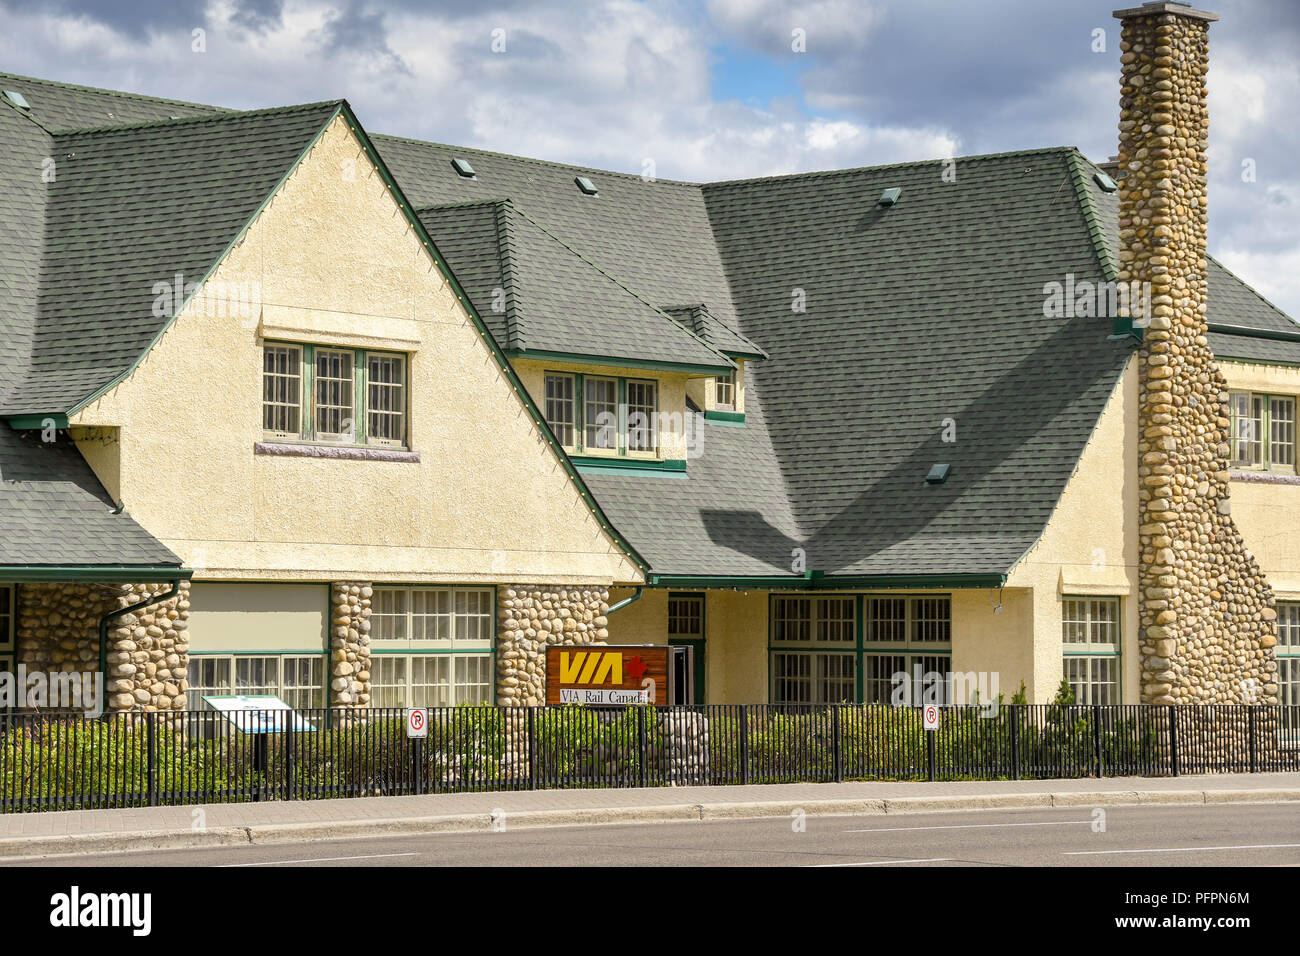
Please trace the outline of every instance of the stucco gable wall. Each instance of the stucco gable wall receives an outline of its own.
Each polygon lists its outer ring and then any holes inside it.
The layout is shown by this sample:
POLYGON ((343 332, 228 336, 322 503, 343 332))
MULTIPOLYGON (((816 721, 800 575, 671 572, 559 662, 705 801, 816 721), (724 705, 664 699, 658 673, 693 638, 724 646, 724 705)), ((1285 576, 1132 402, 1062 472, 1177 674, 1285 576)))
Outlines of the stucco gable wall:
MULTIPOLYGON (((508 380, 340 115, 213 275, 213 289, 240 290, 245 282, 260 290, 260 308, 246 315, 218 315, 210 297, 197 296, 129 378, 73 418, 73 426, 121 426, 119 474, 106 477, 132 515, 197 570, 197 578, 335 580, 633 582, 641 573, 601 527, 550 449, 508 380), (264 330, 268 337, 410 352, 410 443, 420 462, 356 461, 254 455, 254 444, 261 440, 261 349, 264 330)), ((92 467, 112 460, 87 448, 92 467)))

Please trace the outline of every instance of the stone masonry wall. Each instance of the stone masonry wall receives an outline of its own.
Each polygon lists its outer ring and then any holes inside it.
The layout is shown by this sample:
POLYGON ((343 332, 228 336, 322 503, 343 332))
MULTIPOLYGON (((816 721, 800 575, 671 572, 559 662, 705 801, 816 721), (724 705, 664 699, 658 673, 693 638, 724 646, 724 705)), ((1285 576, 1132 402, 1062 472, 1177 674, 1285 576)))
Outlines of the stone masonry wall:
POLYGON ((336 582, 331 585, 331 642, 330 707, 367 708, 370 702, 370 623, 373 588, 371 582, 336 582))
MULTIPOLYGON (((106 693, 108 711, 151 711, 184 709, 188 661, 189 582, 182 582, 177 597, 109 620, 106 693)), ((169 589, 169 584, 105 585, 65 583, 20 584, 18 591, 17 660, 30 671, 96 673, 99 666, 98 622, 105 613, 128 606, 169 589)))
POLYGON ((580 588, 556 586, 510 585, 498 587, 497 700, 498 705, 540 705, 545 702, 546 650, 549 645, 603 644, 608 638, 608 590, 603 588, 580 588))
POLYGON ((1140 640, 1142 700, 1149 703, 1267 703, 1276 701, 1276 616, 1272 593, 1231 518, 1229 496, 1227 386, 1206 340, 1206 182, 1208 23, 1214 16, 1172 4, 1158 3, 1115 14, 1122 19, 1120 145, 1119 280, 1150 283, 1151 316, 1139 357, 1139 430, 1140 640))

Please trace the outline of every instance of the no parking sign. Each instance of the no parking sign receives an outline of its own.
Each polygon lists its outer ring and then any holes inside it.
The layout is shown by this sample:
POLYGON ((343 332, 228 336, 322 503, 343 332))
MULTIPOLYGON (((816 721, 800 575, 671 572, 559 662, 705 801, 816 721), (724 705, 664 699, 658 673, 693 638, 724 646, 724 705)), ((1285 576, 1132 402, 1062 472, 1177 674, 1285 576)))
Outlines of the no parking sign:
POLYGON ((923 726, 925 731, 934 731, 938 729, 939 725, 939 711, 937 705, 926 705, 923 709, 923 726))
POLYGON ((428 716, 427 709, 421 708, 413 708, 408 710, 406 725, 406 737, 411 738, 426 738, 428 734, 428 716))

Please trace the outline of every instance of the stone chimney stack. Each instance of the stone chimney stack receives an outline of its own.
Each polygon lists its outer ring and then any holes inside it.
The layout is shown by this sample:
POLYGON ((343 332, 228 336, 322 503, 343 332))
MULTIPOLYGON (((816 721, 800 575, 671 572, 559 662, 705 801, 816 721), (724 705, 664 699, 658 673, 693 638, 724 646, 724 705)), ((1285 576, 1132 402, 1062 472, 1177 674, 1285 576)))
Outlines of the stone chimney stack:
POLYGON ((1272 593, 1231 518, 1228 481, 1229 431, 1227 386, 1207 342, 1207 107, 1208 27, 1218 16, 1179 3, 1155 2, 1113 14, 1122 21, 1122 77, 1119 152, 1119 256, 1121 282, 1149 283, 1151 313, 1140 352, 1138 413, 1140 578, 1139 610, 1142 701, 1149 703, 1276 703, 1276 616, 1272 593))

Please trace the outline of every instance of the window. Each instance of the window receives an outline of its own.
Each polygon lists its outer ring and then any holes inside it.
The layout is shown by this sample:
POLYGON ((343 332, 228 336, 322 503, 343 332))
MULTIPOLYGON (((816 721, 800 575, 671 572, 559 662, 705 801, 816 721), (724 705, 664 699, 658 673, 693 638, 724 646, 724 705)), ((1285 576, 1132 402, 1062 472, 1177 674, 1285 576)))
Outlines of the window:
POLYGON ((627 381, 627 447, 629 451, 653 453, 657 450, 657 383, 648 381, 627 381))
POLYGON ((1278 641, 1275 652, 1278 668, 1279 702, 1290 707, 1300 705, 1300 603, 1288 602, 1278 602, 1276 609, 1278 614, 1278 641))
POLYGON ((1067 598, 1063 600, 1064 677, 1074 691, 1076 702, 1082 704, 1120 704, 1120 602, 1118 598, 1067 598))
POLYGON ((14 586, 0 584, 0 673, 14 673, 15 636, 16 626, 16 598, 14 586))
POLYGON ((494 696, 492 643, 495 630, 495 604, 493 590, 480 588, 375 587, 372 598, 371 635, 371 706, 376 707, 446 706, 464 703, 491 704, 494 696))
POLYGON ((576 420, 575 407, 575 376, 566 374, 547 374, 545 378, 545 413, 547 421, 563 447, 573 447, 575 443, 576 420))
POLYGON ((407 418, 407 357, 399 354, 268 342, 263 349, 263 430, 268 439, 343 444, 370 444, 405 446, 407 418))
POLYGON ((703 638, 703 629, 704 599, 702 595, 670 595, 668 603, 668 636, 680 638, 703 638))
POLYGON ((772 600, 772 699, 775 704, 829 704, 854 702, 857 694, 856 607, 856 598, 829 597, 781 596, 772 600), (802 646, 799 651, 788 649, 792 646, 802 646))
POLYGON ((724 376, 720 376, 715 379, 715 389, 714 404, 718 409, 729 410, 734 409, 735 399, 735 378, 733 373, 724 376))
POLYGON ((276 346, 264 347, 263 406, 263 431, 283 437, 298 437, 301 433, 302 376, 301 367, 301 348, 297 346, 276 346))
POLYGON ((1296 427, 1294 398, 1237 391, 1230 394, 1230 425, 1231 465, 1235 468, 1277 471, 1295 473, 1295 455, 1296 427))
POLYGON ((892 705, 901 701, 915 706, 937 699, 941 704, 951 701, 951 599, 947 596, 882 596, 864 597, 863 658, 863 702, 892 705))
POLYGON ((295 709, 327 708, 325 657, 320 654, 305 655, 191 654, 188 667, 187 707, 191 710, 203 710, 203 696, 256 695, 274 695, 295 709))
POLYGON ((584 382, 585 404, 584 408, 585 446, 589 449, 617 450, 618 428, 618 381, 614 379, 587 377, 584 382))
POLYGON ((375 443, 402 445, 405 434, 405 360, 403 356, 370 354, 368 358, 368 434, 375 443))
POLYGON ((548 424, 563 447, 573 452, 652 455, 658 451, 658 387, 655 381, 549 372, 544 377, 544 413, 548 424))

